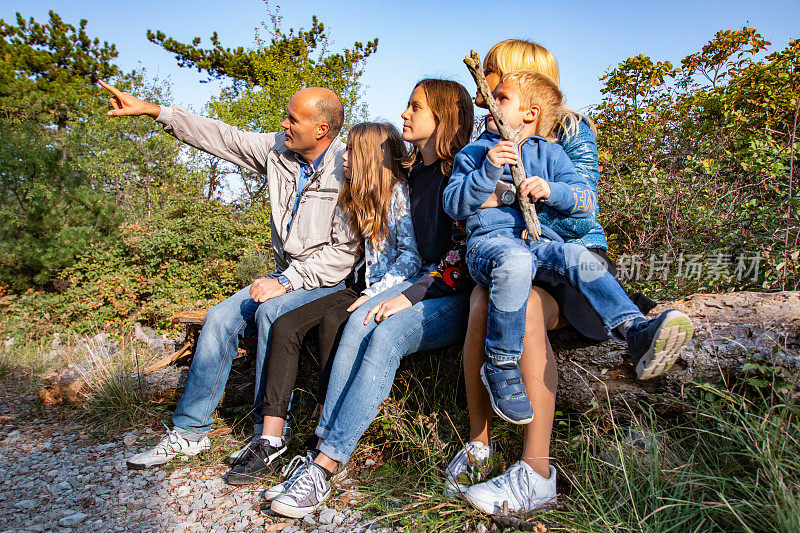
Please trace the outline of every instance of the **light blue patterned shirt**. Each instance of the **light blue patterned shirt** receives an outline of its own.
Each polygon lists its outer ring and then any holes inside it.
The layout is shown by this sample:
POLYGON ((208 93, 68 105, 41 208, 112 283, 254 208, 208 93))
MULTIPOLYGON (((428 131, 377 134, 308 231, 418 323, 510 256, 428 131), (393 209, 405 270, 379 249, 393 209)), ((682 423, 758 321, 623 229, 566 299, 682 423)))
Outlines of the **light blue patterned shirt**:
POLYGON ((422 261, 418 250, 411 217, 408 185, 404 182, 399 182, 395 185, 388 215, 388 238, 384 241, 383 248, 379 250, 373 249, 368 240, 364 243, 365 280, 367 288, 363 290, 362 294, 372 297, 419 273, 422 261))

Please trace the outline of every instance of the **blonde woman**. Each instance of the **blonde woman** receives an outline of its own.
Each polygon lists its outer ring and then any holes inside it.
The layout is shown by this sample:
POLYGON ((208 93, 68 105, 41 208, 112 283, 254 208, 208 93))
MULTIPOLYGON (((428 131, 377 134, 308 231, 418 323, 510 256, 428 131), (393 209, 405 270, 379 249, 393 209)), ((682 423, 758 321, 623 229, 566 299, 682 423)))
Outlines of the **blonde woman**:
MULTIPOLYGON (((477 464, 485 462, 493 453, 489 440, 490 422, 494 413, 480 374, 481 367, 486 360, 484 349, 488 307, 488 290, 478 285, 472 293, 468 326, 464 347, 464 367, 470 423, 470 439, 453 459, 446 470, 446 482, 449 493, 460 493, 475 507, 489 513, 496 512, 506 500, 512 511, 523 511, 556 502, 556 471, 550 464, 550 443, 558 375, 552 350, 545 331, 571 323, 583 336, 603 341, 609 337, 602 322, 582 294, 567 284, 551 285, 538 284, 531 290, 528 301, 522 356, 518 363, 533 410, 533 421, 526 425, 522 458, 500 476, 469 487, 463 484, 462 474, 469 474, 477 464)), ((559 72, 555 57, 547 48, 530 41, 511 39, 495 44, 484 59, 484 72, 492 90, 506 73, 529 68, 547 76, 559 84, 559 72)), ((599 175, 598 158, 594 126, 588 117, 565 107, 557 131, 557 139, 576 168, 596 194, 599 175)), ((567 241, 583 245, 602 259, 613 274, 615 270, 605 254, 607 243, 603 228, 595 221, 593 227, 581 238, 567 241)), ((501 182, 484 207, 500 206, 503 195, 516 193, 501 182)), ((645 314, 651 309, 642 297, 632 299, 645 314)), ((475 104, 485 108, 484 100, 478 93, 475 104)))

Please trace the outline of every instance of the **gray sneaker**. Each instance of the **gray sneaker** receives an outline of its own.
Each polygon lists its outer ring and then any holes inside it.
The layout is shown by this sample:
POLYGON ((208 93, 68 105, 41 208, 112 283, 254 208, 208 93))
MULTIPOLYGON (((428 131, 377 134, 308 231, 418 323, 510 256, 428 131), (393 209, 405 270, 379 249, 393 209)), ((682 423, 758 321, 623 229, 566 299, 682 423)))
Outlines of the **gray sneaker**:
POLYGON ((446 491, 449 497, 462 493, 466 490, 467 485, 463 484, 461 478, 465 475, 470 478, 475 477, 476 470, 485 465, 487 460, 492 454, 492 447, 477 441, 470 441, 463 446, 451 461, 445 471, 445 477, 446 491))
POLYGON ((280 515, 292 518, 301 518, 319 508, 330 495, 332 488, 331 480, 327 478, 327 473, 323 468, 312 461, 284 491, 272 500, 271 510, 280 515))
POLYGON ((169 462, 175 457, 179 455, 194 456, 210 448, 210 440, 206 435, 199 441, 191 441, 185 438, 176 430, 167 430, 166 434, 159 443, 149 450, 133 456, 127 460, 127 467, 130 469, 144 469, 153 466, 165 464, 169 462))
POLYGON ((466 500, 476 508, 486 513, 495 514, 501 512, 505 501, 510 512, 529 511, 547 505, 553 505, 557 504, 556 479, 556 469, 551 464, 549 479, 545 479, 538 474, 523 460, 515 463, 504 473, 485 482, 470 486, 463 493, 466 500))
POLYGON ((316 451, 308 449, 304 454, 296 455, 283 469, 281 474, 285 479, 284 481, 268 488, 263 495, 266 500, 272 500, 282 493, 291 485, 316 457, 316 451))

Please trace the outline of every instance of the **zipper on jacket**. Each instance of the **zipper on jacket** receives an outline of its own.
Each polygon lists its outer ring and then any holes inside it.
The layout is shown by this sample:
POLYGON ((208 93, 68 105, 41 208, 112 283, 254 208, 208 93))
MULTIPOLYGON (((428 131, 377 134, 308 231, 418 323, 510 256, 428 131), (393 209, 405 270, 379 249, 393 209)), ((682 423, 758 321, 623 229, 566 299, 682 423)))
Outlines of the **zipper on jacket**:
MULTIPOLYGON (((292 231, 295 226, 295 222, 298 215, 300 211, 300 207, 303 203, 303 199, 309 189, 310 185, 314 182, 319 180, 319 179, 322 174, 321 170, 317 170, 309 178, 305 186, 301 192, 296 200, 297 204, 297 210, 294 214, 292 219, 292 223, 288 230, 284 245, 290 238, 292 231)), ((288 212, 292 210, 286 211, 288 212)))

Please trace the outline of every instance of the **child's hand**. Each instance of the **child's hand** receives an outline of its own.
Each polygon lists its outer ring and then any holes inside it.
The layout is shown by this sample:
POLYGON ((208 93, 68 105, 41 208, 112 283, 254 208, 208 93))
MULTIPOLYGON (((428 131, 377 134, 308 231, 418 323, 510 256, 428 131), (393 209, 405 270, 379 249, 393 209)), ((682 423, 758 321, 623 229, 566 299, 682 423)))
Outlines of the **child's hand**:
POLYGON ((353 313, 352 312, 354 311, 361 305, 368 300, 369 300, 369 296, 365 295, 361 295, 356 301, 347 308, 347 312, 353 313))
POLYGON ((487 156, 494 166, 500 167, 506 164, 512 165, 516 163, 518 157, 516 147, 514 142, 502 140, 489 150, 487 156))
POLYGON ((364 325, 367 325, 374 315, 375 323, 379 323, 393 315, 412 306, 411 302, 404 294, 399 294, 399 295, 381 302, 370 310, 364 321, 364 325))
POLYGON ((518 192, 520 201, 524 200, 527 197, 531 203, 549 198, 551 194, 551 189, 548 182, 539 176, 538 176, 523 179, 518 192))

